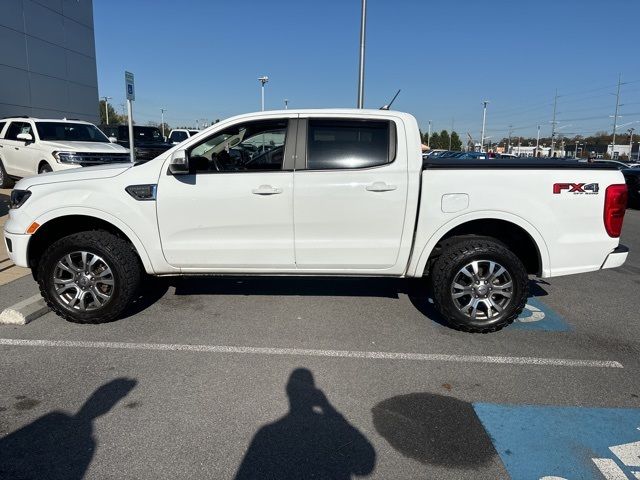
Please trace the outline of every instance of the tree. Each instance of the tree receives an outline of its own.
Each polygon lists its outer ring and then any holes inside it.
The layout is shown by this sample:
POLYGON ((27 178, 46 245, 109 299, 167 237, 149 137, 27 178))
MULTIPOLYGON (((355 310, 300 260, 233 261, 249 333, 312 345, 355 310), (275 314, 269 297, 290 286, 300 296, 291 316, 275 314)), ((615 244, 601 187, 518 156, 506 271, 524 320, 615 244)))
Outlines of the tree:
MULTIPOLYGON (((116 125, 126 123, 126 118, 118 114, 117 113, 111 104, 108 104, 108 112, 109 124, 116 125)), ((105 106, 105 101, 100 99, 99 104, 99 109, 100 125, 107 125, 106 117, 105 106)))
POLYGON ((447 130, 442 130, 440 133, 440 143, 441 147, 440 148, 444 149, 449 150, 450 142, 450 138, 449 134, 447 130))
POLYGON ((441 148, 440 143, 440 136, 437 132, 433 132, 431 136, 429 145, 431 149, 439 149, 441 148))
POLYGON ((455 151, 463 150, 462 149, 462 142, 457 132, 453 131, 452 130, 451 137, 451 149, 455 151))

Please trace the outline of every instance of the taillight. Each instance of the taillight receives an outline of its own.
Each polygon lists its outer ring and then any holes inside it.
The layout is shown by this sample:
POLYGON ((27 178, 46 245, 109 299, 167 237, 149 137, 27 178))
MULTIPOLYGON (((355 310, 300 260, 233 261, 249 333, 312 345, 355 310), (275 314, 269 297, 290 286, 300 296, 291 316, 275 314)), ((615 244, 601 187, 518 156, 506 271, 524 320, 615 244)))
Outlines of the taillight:
POLYGON ((627 205, 627 188, 626 184, 615 184, 607 187, 605 194, 604 215, 604 222, 605 228, 609 236, 615 238, 620 237, 624 217, 627 205))

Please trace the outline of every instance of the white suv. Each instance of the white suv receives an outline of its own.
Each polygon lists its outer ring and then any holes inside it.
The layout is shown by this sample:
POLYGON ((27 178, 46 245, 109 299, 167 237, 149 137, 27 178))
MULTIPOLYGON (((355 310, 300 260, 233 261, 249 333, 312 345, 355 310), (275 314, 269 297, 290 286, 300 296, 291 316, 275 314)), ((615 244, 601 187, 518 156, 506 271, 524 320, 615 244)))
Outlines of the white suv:
POLYGON ((200 132, 198 130, 180 129, 172 129, 168 137, 168 142, 175 145, 195 135, 200 132))
POLYGON ((112 163, 125 163, 130 161, 128 150, 120 145, 111 143, 107 137, 93 124, 82 121, 38 119, 26 117, 0 118, 0 187, 10 187, 14 179, 25 177, 37 174, 85 166, 112 163))

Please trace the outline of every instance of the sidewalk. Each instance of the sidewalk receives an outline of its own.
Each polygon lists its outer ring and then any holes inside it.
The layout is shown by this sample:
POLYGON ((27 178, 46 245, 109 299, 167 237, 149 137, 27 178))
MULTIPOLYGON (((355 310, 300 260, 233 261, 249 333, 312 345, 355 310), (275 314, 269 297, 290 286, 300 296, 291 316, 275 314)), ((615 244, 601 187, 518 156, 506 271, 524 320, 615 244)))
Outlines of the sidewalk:
MULTIPOLYGON (((11 261, 8 256, 5 246, 4 237, 0 242, 0 285, 4 285, 12 281, 29 274, 29 270, 25 268, 16 267, 11 261)), ((8 217, 10 189, 0 189, 0 230, 2 229, 8 217)))

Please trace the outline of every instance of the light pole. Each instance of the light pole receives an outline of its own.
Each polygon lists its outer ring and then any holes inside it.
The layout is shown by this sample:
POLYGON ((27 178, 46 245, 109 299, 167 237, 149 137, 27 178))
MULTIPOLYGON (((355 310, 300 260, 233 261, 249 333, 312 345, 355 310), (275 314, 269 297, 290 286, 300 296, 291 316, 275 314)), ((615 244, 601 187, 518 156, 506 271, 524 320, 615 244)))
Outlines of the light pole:
POLYGON ((105 102, 105 111, 106 121, 106 125, 109 125, 108 103, 109 100, 113 98, 111 97, 105 96, 101 98, 103 98, 105 102))
POLYGON ((257 79, 260 81, 261 85, 261 111, 264 111, 265 107, 265 85, 269 80, 268 76, 262 76, 257 79))
POLYGON ((427 147, 430 148, 430 144, 431 130, 432 122, 433 121, 429 120, 428 125, 428 132, 427 143, 427 147))
POLYGON ((362 0, 361 19, 360 40, 359 63, 358 93, 357 104, 357 108, 362 109, 364 101, 364 89, 365 67, 365 52, 366 30, 366 0, 362 0))
POLYGON ((579 143, 577 139, 575 143, 575 147, 574 158, 577 159, 578 157, 578 143, 579 143))
POLYGON ((167 111, 163 108, 161 108, 161 128, 163 139, 165 135, 164 126, 164 112, 167 111))
POLYGON ((482 152, 484 148, 484 139, 485 131, 486 115, 486 111, 487 105, 489 102, 485 100, 484 102, 483 100, 483 119, 482 123, 481 142, 480 151, 482 152))
POLYGON ((617 124, 619 108, 621 106, 619 102, 620 96, 621 76, 619 73, 619 78, 617 86, 617 91, 615 95, 616 97, 616 103, 614 117, 613 115, 614 121, 613 128, 612 143, 611 158, 613 159, 614 157, 615 143, 617 124))
POLYGON ((633 128, 629 128, 628 131, 630 135, 630 149, 628 158, 630 162, 631 160, 631 156, 633 140, 633 133, 635 130, 635 128, 631 127, 633 128))
POLYGON ((288 99, 284 99, 285 110, 289 109, 288 108, 288 99))
POLYGON ((537 132, 536 147, 536 151, 535 156, 538 157, 539 149, 540 131, 540 125, 538 125, 537 128, 537 132))

